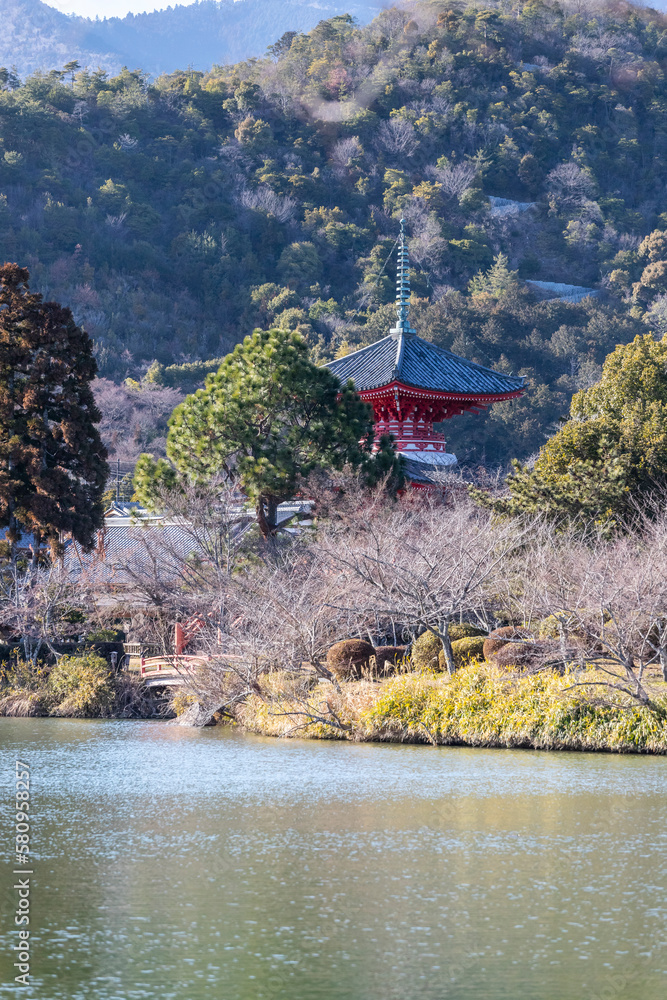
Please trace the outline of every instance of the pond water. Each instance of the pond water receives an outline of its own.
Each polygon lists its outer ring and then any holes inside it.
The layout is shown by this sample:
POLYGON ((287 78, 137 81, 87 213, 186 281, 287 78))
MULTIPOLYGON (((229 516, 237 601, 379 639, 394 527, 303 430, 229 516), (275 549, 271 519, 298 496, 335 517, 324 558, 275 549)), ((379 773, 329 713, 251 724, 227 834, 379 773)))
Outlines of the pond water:
POLYGON ((664 860, 667 855, 667 762, 665 758, 269 740, 218 728, 196 731, 154 722, 1 719, 2 823, 9 845, 15 757, 31 764, 34 885, 31 898, 32 986, 17 989, 12 968, 13 856, 5 854, 1 996, 46 1000, 204 1000, 617 1000, 663 1000, 667 992, 667 899, 664 860))

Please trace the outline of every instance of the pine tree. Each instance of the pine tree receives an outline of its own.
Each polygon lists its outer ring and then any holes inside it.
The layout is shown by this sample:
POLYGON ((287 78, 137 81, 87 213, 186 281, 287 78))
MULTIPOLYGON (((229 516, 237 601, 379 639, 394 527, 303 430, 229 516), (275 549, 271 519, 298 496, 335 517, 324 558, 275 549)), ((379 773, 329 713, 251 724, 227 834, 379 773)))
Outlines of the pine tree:
MULTIPOLYGON (((189 397, 173 412, 167 442, 167 455, 180 474, 188 483, 205 483, 222 474, 234 479, 254 502, 261 532, 266 537, 276 532, 277 504, 293 497, 301 482, 315 470, 341 469, 347 463, 361 470, 370 486, 376 484, 384 475, 400 477, 399 463, 388 438, 381 440, 378 455, 371 454, 373 431, 372 411, 357 395, 351 383, 344 387, 328 369, 316 366, 309 360, 306 342, 295 332, 275 329, 267 332, 257 330, 224 359, 218 371, 208 376, 205 387, 189 397)), ((154 463, 150 455, 143 455, 136 468, 135 485, 137 496, 149 506, 160 484, 174 489, 175 476, 165 461, 154 463)))
POLYGON ((101 419, 90 385, 97 371, 89 336, 75 324, 70 310, 28 291, 29 272, 13 263, 0 266, 0 526, 4 527, 14 554, 22 532, 33 533, 35 560, 41 543, 47 542, 55 555, 61 551, 62 535, 70 536, 85 548, 93 546, 96 531, 103 523, 102 497, 108 474, 107 455, 95 423, 101 419))

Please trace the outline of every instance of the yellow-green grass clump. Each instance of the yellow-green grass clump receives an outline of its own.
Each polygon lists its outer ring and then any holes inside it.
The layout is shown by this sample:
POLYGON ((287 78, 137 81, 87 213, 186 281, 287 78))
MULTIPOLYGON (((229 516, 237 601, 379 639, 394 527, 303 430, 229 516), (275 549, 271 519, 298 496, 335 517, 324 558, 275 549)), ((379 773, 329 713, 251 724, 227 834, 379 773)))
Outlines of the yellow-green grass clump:
POLYGON ((49 712, 46 703, 46 687, 48 672, 42 664, 34 665, 30 662, 20 660, 12 664, 2 663, 0 667, 0 715, 24 717, 45 715, 49 712))
POLYGON ((146 717, 154 714, 155 706, 143 683, 122 672, 115 675, 104 658, 92 651, 87 651, 80 654, 60 657, 56 665, 20 661, 11 665, 3 664, 0 668, 0 716, 53 716, 86 718, 107 717, 146 717))
POLYGON ((578 675, 568 672, 563 675, 548 671, 516 678, 491 665, 474 662, 451 677, 405 676, 386 684, 372 706, 358 721, 366 739, 420 741, 425 739, 442 744, 453 743, 483 746, 658 752, 667 753, 667 698, 664 694, 657 698, 665 714, 654 712, 624 697, 602 702, 599 688, 571 686, 580 682, 601 680, 593 670, 578 675))
POLYGON ((69 717, 102 717, 112 715, 116 694, 113 675, 106 660, 91 651, 77 656, 63 656, 51 670, 48 679, 48 690, 53 702, 50 714, 69 717))

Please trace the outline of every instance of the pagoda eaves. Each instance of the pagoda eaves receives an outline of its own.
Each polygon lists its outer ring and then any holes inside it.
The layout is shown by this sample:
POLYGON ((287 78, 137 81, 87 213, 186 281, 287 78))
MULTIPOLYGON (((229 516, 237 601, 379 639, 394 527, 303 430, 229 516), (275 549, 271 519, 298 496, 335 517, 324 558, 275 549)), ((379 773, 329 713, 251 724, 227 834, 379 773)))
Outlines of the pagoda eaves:
POLYGON ((446 453, 444 434, 435 431, 432 425, 468 411, 479 412, 493 403, 518 397, 525 391, 524 378, 502 373, 467 360, 418 337, 408 321, 409 303, 409 266, 403 224, 401 220, 397 282, 397 324, 386 337, 362 349, 328 363, 327 367, 338 376, 342 383, 352 380, 359 396, 370 404, 374 410, 376 439, 389 432, 396 439, 396 450, 409 459, 413 471, 420 462, 438 466, 455 464, 457 458, 446 453))

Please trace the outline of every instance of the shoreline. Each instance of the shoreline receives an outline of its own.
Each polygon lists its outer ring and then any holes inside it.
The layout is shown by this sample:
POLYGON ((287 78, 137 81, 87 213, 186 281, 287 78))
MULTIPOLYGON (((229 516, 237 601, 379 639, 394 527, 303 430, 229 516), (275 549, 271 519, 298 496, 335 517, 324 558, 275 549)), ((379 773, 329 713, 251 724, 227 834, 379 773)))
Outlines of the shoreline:
MULTIPOLYGON (((237 706, 233 720, 215 715, 212 725, 229 725, 249 734, 285 739, 337 740, 350 742, 469 747, 473 748, 615 753, 667 756, 667 686, 659 684, 654 693, 657 711, 620 696, 601 698, 598 689, 586 686, 587 679, 593 684, 594 672, 560 674, 547 671, 521 676, 476 660, 452 676, 440 673, 403 673, 385 679, 340 681, 340 692, 329 682, 314 683, 314 677, 277 672, 265 676, 261 694, 253 694, 237 706)), ((37 692, 17 692, 0 698, 0 717, 104 719, 116 721, 156 721, 185 726, 182 710, 168 716, 162 711, 114 711, 109 704, 105 712, 73 712, 49 711, 37 692)))
MULTIPOLYGON (((346 739, 333 734, 329 736, 311 736, 301 733, 290 736, 265 732, 260 729, 253 729, 236 722, 230 720, 199 728, 207 729, 227 727, 250 736, 259 736, 274 740, 303 740, 327 742, 343 742, 372 745, 391 745, 449 747, 494 750, 526 750, 539 753, 562 752, 593 754, 647 756, 656 757, 667 756, 667 746, 660 748, 593 746, 582 743, 566 742, 546 744, 518 740, 513 742, 477 741, 453 738, 439 741, 435 744, 424 736, 420 738, 417 734, 407 737, 375 735, 371 738, 346 739)), ((130 716, 81 716, 27 715, 0 713, 0 719, 44 720, 60 722, 109 722, 142 723, 150 722, 171 725, 179 724, 177 717, 149 716, 144 717, 130 716)), ((192 729, 199 727, 186 727, 192 729)))
POLYGON ((486 748, 554 750, 667 755, 667 692, 662 684, 656 692, 657 712, 616 694, 614 700, 601 698, 598 689, 585 686, 597 676, 592 670, 583 674, 546 672, 521 676, 476 660, 452 676, 440 673, 405 673, 378 682, 364 681, 342 682, 340 694, 328 683, 306 693, 284 678, 274 683, 274 690, 250 697, 239 708, 236 721, 248 732, 285 738, 334 739, 351 741, 464 746, 486 748))

